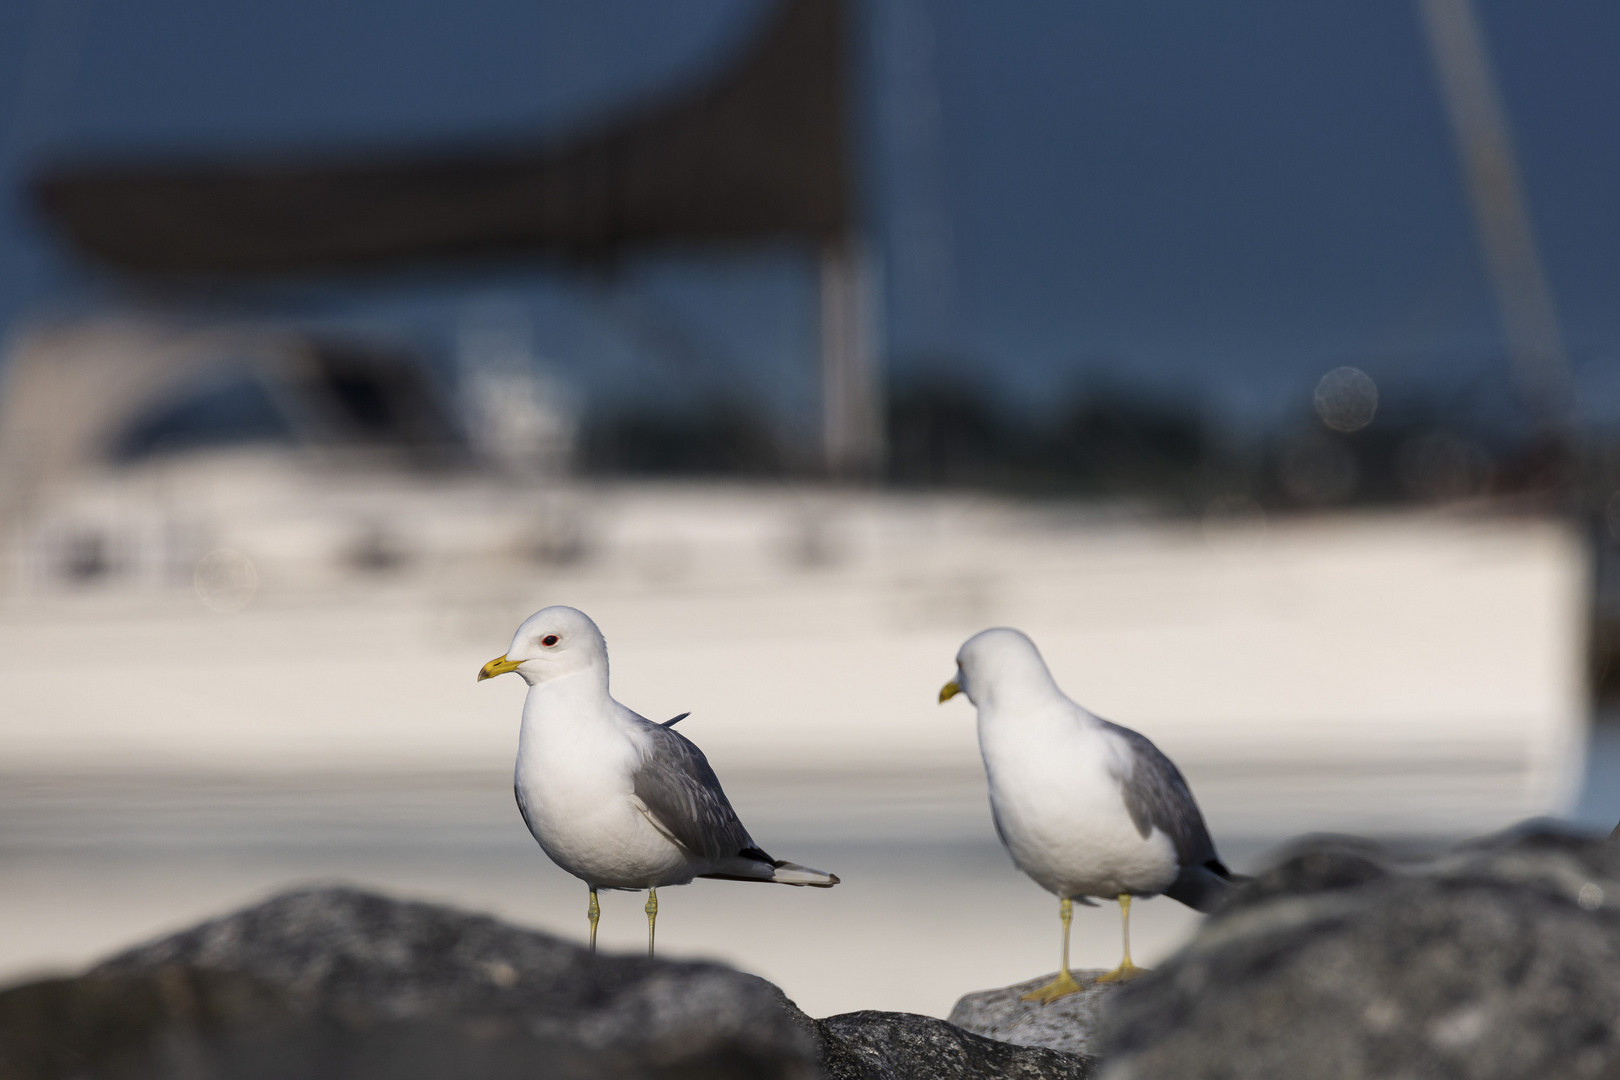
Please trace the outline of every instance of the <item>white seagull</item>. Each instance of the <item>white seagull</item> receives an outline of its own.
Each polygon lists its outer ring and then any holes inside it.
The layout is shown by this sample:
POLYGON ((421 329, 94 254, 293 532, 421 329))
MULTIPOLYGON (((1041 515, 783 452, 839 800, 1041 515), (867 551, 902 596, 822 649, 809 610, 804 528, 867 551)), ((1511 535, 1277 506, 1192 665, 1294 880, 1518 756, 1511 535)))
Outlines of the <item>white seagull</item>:
POLYGON ((1143 735, 1097 717, 1072 701, 1058 688, 1034 643, 1019 630, 995 627, 969 638, 957 653, 957 675, 939 691, 941 704, 961 692, 977 707, 980 748, 986 770, 992 814, 998 835, 1020 869, 1059 898, 1063 938, 1060 973, 1048 984, 1024 996, 1025 1000, 1048 1002, 1083 989, 1068 969, 1069 934, 1073 900, 1090 905, 1090 897, 1117 899, 1121 907, 1125 954, 1119 966, 1096 981, 1126 981, 1142 973, 1129 955, 1128 918, 1131 897, 1164 894, 1203 912, 1213 910, 1234 886, 1233 876, 1219 860, 1197 804, 1178 768, 1143 735))
POLYGON ((506 654, 482 666, 477 681, 515 671, 528 683, 514 777, 515 796, 523 819, 542 849, 556 864, 589 885, 590 948, 595 951, 600 889, 648 890, 648 954, 653 955, 658 886, 689 884, 696 876, 827 888, 840 883, 837 876, 773 858, 758 847, 740 822, 701 750, 671 727, 687 714, 654 724, 610 696, 607 648, 600 630, 587 615, 569 606, 552 606, 535 613, 519 627, 506 654))

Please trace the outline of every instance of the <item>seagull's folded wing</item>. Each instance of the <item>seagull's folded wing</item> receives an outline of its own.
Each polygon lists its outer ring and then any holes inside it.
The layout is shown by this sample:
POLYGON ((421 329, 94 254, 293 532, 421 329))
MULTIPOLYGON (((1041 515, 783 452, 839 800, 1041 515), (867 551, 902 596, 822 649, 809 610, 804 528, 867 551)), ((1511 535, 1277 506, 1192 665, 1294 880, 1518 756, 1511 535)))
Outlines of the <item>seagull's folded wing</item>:
POLYGON ((1109 723, 1110 733, 1122 739, 1129 748, 1129 771, 1119 776, 1125 806, 1138 832, 1146 839, 1155 826, 1171 838, 1180 866, 1185 867, 1200 865, 1216 858, 1216 852, 1200 810, 1188 785, 1176 765, 1146 737, 1130 729, 1109 723))
POLYGON ((667 727, 649 723, 640 729, 646 740, 642 759, 633 776, 633 792, 645 814, 654 826, 670 840, 695 855, 715 862, 755 847, 724 793, 719 781, 700 749, 679 733, 667 727))

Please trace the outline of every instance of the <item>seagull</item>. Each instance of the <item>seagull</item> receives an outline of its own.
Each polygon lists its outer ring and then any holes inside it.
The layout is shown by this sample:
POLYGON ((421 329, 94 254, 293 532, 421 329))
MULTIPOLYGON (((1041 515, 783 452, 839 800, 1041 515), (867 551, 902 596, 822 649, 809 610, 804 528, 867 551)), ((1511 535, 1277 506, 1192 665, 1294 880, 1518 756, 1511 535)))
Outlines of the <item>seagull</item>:
POLYGON ((607 647, 600 629, 586 614, 572 607, 552 605, 524 620, 506 653, 482 666, 477 682, 514 671, 528 683, 514 777, 515 801, 530 832, 551 860, 589 886, 590 950, 595 951, 601 889, 648 890, 648 955, 653 956, 658 887, 687 884, 697 877, 827 888, 840 883, 838 876, 773 858, 758 847, 739 820, 701 749, 672 728, 689 713, 655 724, 616 701, 610 694, 607 647))
POLYGON ((1233 875, 1220 861, 1194 798, 1179 769, 1143 735, 1097 717, 1068 698, 1056 684, 1034 642, 1019 630, 993 627, 968 639, 957 652, 957 674, 938 692, 941 704, 961 692, 977 707, 980 748, 987 775, 992 816, 999 837, 1022 872, 1059 897, 1063 937, 1061 969, 1054 981, 1022 997, 1027 1001, 1048 1002, 1083 990, 1068 968, 1069 934, 1074 900, 1092 906, 1091 897, 1116 899, 1121 907, 1124 948, 1121 964, 1097 982, 1127 981, 1145 972, 1130 961, 1128 920, 1131 898, 1164 894, 1205 913, 1214 909, 1235 886, 1233 875))

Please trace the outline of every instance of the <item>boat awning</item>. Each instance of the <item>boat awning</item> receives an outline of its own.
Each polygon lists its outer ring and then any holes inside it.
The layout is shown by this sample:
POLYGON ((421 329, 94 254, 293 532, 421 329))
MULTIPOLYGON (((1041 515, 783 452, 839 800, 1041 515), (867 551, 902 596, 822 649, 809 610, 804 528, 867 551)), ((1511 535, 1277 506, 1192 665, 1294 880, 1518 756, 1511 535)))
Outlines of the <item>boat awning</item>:
POLYGON ((827 240, 847 231, 851 222, 844 7, 840 0, 786 0, 754 43, 729 70, 609 122, 555 142, 451 149, 419 149, 328 157, 272 156, 233 159, 77 161, 46 168, 33 181, 34 201, 74 249, 91 260, 140 276, 240 278, 346 273, 426 263, 534 257, 603 262, 637 246, 749 243, 781 239, 827 240))

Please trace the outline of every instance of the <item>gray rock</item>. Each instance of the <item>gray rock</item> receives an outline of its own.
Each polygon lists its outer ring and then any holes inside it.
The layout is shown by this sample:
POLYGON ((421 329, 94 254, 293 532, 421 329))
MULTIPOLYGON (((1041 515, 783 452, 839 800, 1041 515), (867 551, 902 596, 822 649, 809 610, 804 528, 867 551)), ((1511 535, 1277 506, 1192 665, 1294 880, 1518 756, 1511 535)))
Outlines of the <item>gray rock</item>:
POLYGON ((543 1063, 547 1076, 687 1076, 810 1078, 818 1074, 819 1047, 772 984, 718 965, 592 955, 578 947, 484 917, 426 904, 404 903, 347 889, 298 891, 112 958, 81 979, 18 988, 0 996, 0 1075, 23 1077, 109 1076, 266 1077, 529 1077, 543 1063))
POLYGON ((1544 833, 1483 843, 1422 863, 1402 862, 1369 845, 1353 842, 1323 843, 1299 851, 1259 878, 1203 927, 1190 945, 1150 976, 1130 984, 1114 997, 1100 1037, 1108 1080, 1228 1078, 1307 1080, 1311 1078, 1572 1078, 1620 1076, 1620 845, 1544 833))
POLYGON ((864 1011, 834 1016, 818 1023, 830 1043, 824 1062, 829 1080, 930 1080, 941 1077, 963 1080, 1035 1080, 1049 1078, 1088 1080, 1095 1075, 1095 1062, 1089 1057, 1036 1047, 1016 1046, 969 1033, 948 1022, 913 1014, 864 1011))
POLYGON ((297 891, 117 956, 78 978, 43 981, 0 991, 0 1080, 183 1078, 187 1080, 255 1080, 295 1076, 317 1080, 411 1080, 442 1077, 469 1080, 595 1077, 805 1080, 826 1074, 839 1080, 909 1080, 914 1077, 1087 1076, 1087 1059, 991 1042, 930 1018, 876 1012, 812 1021, 768 982, 722 966, 602 955, 482 916, 343 889, 297 891))
POLYGON ((1106 969, 1074 971, 1074 975, 1085 987, 1085 991, 1045 1004, 1023 1001, 1021 996, 1050 982, 1057 973, 1004 988, 970 993, 959 999, 948 1017, 949 1021, 967 1031, 993 1039, 1019 1045, 1044 1047, 1083 1055, 1093 1053, 1092 1042, 1098 1027, 1101 1008, 1123 984, 1094 982, 1106 969))

